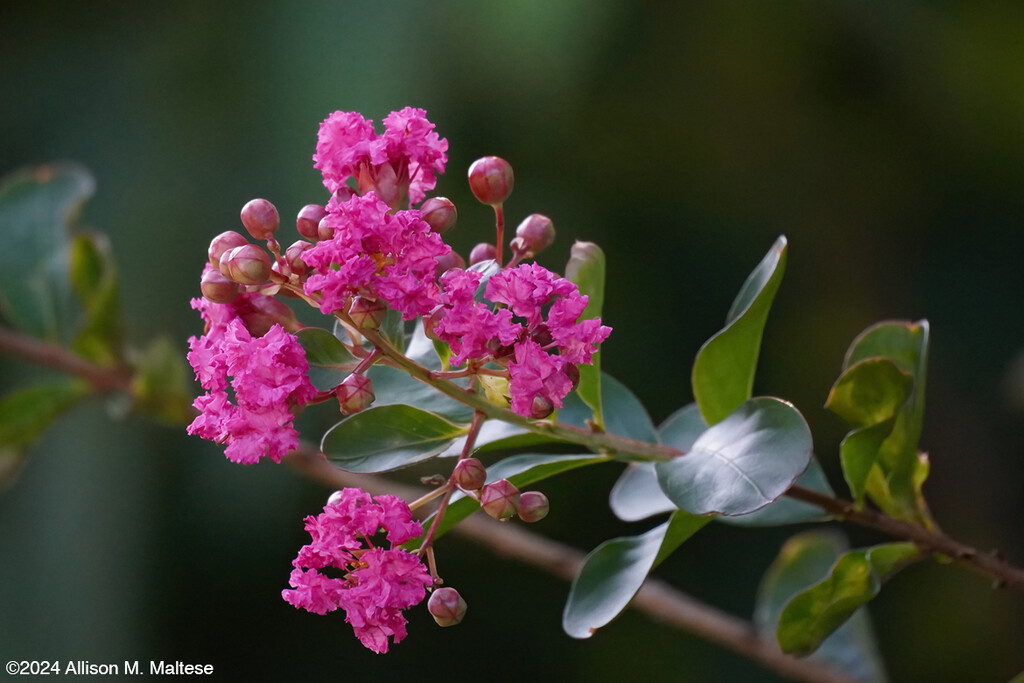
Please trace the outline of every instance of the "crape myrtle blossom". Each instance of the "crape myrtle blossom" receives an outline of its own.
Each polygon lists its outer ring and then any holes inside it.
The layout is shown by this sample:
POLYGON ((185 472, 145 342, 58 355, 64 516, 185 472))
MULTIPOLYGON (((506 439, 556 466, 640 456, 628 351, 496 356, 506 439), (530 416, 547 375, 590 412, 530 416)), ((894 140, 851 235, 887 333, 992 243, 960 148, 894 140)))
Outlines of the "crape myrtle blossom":
POLYGON ((602 325, 600 319, 578 320, 589 300, 573 283, 536 264, 525 264, 513 269, 506 269, 492 275, 487 282, 483 296, 495 307, 475 299, 475 293, 483 276, 480 272, 451 269, 441 276, 441 307, 434 315, 434 333, 453 350, 452 365, 459 365, 469 359, 491 357, 497 362, 507 362, 510 379, 509 387, 512 411, 524 416, 536 416, 535 401, 540 400, 541 413, 546 404, 556 408, 561 407, 563 398, 573 389, 576 363, 590 363, 598 345, 610 334, 611 328, 602 325))
POLYGON ((396 546, 422 534, 422 526, 414 520, 407 504, 399 498, 389 495, 372 496, 362 490, 349 488, 333 494, 320 515, 305 518, 305 528, 312 540, 301 548, 295 560, 289 581, 290 589, 282 590, 282 598, 294 606, 322 615, 340 608, 362 644, 377 653, 387 652, 391 637, 396 644, 407 636, 405 617, 401 611, 422 602, 433 580, 419 557, 396 546), (381 547, 381 530, 390 548, 381 547), (330 576, 322 570, 337 570, 330 576))
POLYGON ((445 172, 448 143, 434 132, 434 125, 425 118, 425 110, 407 107, 384 118, 385 133, 377 135, 371 122, 355 112, 335 112, 321 123, 313 165, 322 172, 324 185, 334 196, 333 202, 345 199, 352 192, 346 183, 350 178, 355 179, 360 194, 373 191, 392 208, 402 208, 407 201, 416 204, 423 200, 425 193, 435 187, 437 174, 445 172))
POLYGON ((319 297, 321 311, 326 314, 345 309, 354 294, 363 294, 372 299, 380 297, 409 320, 430 312, 437 304, 438 290, 435 278, 438 258, 452 251, 421 217, 418 210, 404 210, 391 213, 388 205, 371 192, 365 195, 356 195, 332 207, 321 222, 321 227, 331 230, 331 239, 324 239, 302 252, 301 258, 313 271, 305 281, 304 290, 308 295, 319 297))
POLYGON ((308 380, 308 365, 304 351, 294 336, 275 323, 263 335, 254 334, 245 326, 243 314, 259 309, 258 294, 243 293, 231 304, 217 304, 204 299, 194 299, 191 306, 199 310, 206 323, 206 332, 202 337, 190 337, 188 359, 206 393, 195 399, 193 405, 201 414, 188 426, 188 433, 226 445, 225 456, 235 462, 251 465, 264 456, 279 463, 281 457, 298 447, 298 435, 292 424, 293 418, 292 408, 310 402, 318 393, 308 380))

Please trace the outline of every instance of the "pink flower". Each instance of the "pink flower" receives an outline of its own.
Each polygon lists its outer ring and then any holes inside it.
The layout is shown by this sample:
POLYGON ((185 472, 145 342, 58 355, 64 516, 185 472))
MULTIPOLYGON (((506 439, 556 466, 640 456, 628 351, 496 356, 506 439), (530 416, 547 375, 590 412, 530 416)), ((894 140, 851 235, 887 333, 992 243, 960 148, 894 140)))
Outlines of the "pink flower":
POLYGON ((572 383, 563 370, 565 363, 561 357, 547 354, 538 343, 531 340, 524 340, 515 346, 515 361, 509 364, 511 403, 512 411, 527 417, 531 415, 535 398, 539 397, 547 400, 556 408, 561 407, 563 398, 572 390, 572 383))
POLYGON ((306 530, 311 534, 311 542, 300 549, 289 579, 290 589, 282 590, 282 598, 296 607, 322 615, 341 607, 359 640, 366 647, 378 653, 387 652, 391 639, 397 644, 407 635, 403 610, 421 602, 433 581, 426 568, 417 556, 395 546, 422 534, 422 526, 413 519, 409 507, 398 497, 387 495, 373 497, 358 489, 345 489, 334 494, 321 515, 306 518, 306 530), (371 539, 382 529, 391 548, 375 547, 371 539), (343 572, 342 578, 331 578, 318 571, 330 567, 343 572))
POLYGON ((235 462, 252 465, 264 456, 279 463, 281 457, 298 447, 298 436, 292 424, 294 416, 291 409, 309 402, 317 395, 308 378, 308 364, 303 350, 294 336, 275 323, 263 336, 253 336, 245 325, 239 311, 255 310, 250 300, 229 304, 214 304, 204 300, 193 300, 193 307, 198 308, 207 322, 206 334, 188 339, 191 350, 187 357, 201 386, 208 391, 192 403, 200 413, 187 429, 188 433, 226 445, 225 456, 235 462), (233 391, 234 404, 227 392, 233 391))
POLYGON ((385 132, 378 137, 371 123, 356 112, 335 112, 320 125, 314 166, 322 171, 325 185, 333 195, 341 192, 340 199, 345 199, 346 181, 354 178, 361 193, 373 192, 393 209, 403 208, 406 202, 419 203, 436 184, 436 173, 443 173, 447 159, 447 141, 439 137, 422 109, 407 107, 384 118, 385 132))

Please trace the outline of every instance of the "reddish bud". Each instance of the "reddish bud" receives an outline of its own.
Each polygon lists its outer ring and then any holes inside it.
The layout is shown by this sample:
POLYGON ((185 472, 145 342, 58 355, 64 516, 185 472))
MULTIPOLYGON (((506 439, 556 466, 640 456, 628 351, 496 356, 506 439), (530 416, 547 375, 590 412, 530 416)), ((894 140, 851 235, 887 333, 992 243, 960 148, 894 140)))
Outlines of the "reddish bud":
POLYGON ((296 221, 296 227, 299 234, 303 237, 310 240, 317 240, 319 235, 318 228, 320 222, 326 214, 325 207, 315 204, 310 204, 303 207, 298 213, 296 221))
POLYGON ((574 390, 579 386, 580 378, 580 373, 578 367, 572 363, 567 363, 563 366, 562 370, 565 375, 572 383, 572 389, 574 390))
POLYGON ((311 243, 304 240, 297 240, 286 249, 284 256, 291 272, 301 276, 307 272, 309 268, 301 257, 304 252, 313 246, 311 243))
POLYGON ((281 325, 286 331, 293 332, 297 329, 298 323, 294 313, 286 304, 271 296, 256 296, 250 298, 247 306, 240 308, 238 312, 244 326, 255 337, 260 337, 267 333, 275 324, 281 325))
POLYGON ((353 322, 361 329, 378 329, 384 318, 387 310, 384 303, 380 301, 361 296, 357 296, 353 298, 349 311, 349 315, 353 322))
POLYGON ((346 415, 360 412, 370 406, 375 398, 370 379, 362 375, 350 374, 335 390, 341 412, 346 415))
POLYGON ((265 199, 253 199, 246 203, 241 210, 240 216, 244 227, 255 239, 262 240, 272 239, 274 234, 280 226, 280 217, 277 209, 272 203, 265 199))
POLYGON ((486 485, 480 490, 479 497, 480 504, 485 513, 497 520, 505 521, 516 515, 520 496, 519 490, 506 479, 503 479, 486 485))
POLYGON ((318 225, 317 234, 317 239, 321 241, 331 240, 334 235, 334 228, 327 225, 325 219, 322 219, 318 225))
POLYGON ((219 268, 220 261, 223 254, 233 248, 245 245, 249 243, 245 237, 236 231, 226 231, 213 238, 209 246, 208 251, 209 261, 214 268, 219 268))
POLYGON ((443 197, 432 197, 423 202, 420 209, 422 219, 429 224, 432 229, 439 234, 443 234, 450 230, 457 222, 457 209, 452 201, 443 197))
POLYGON ((459 461, 456 465, 453 472, 453 477, 456 484, 462 489, 473 491, 483 488, 486 481, 486 470, 482 462, 475 458, 466 458, 459 461))
POLYGON ((496 259, 497 253, 495 245, 488 243, 479 243, 471 250, 469 258, 469 264, 474 265, 483 261, 496 259))
POLYGON ((241 284, 250 285, 262 284, 269 279, 271 271, 270 257, 262 248, 253 244, 248 244, 227 250, 221 257, 219 269, 227 278, 241 284))
POLYGON ((515 252, 531 254, 536 254, 552 244, 555 238, 555 232, 552 221, 548 218, 539 214, 532 214, 522 221, 516 229, 516 237, 512 240, 511 247, 515 252))
POLYGON ((498 157, 488 156, 477 160, 470 166, 468 174, 470 188, 474 195, 480 202, 493 206, 501 205, 512 192, 514 184, 514 177, 512 168, 508 162, 498 157))
POLYGON ((218 270, 208 270, 203 273, 200 286, 203 296, 208 300, 215 303, 226 304, 235 300, 241 291, 241 286, 237 283, 228 279, 218 270))
POLYGON ((427 603, 428 610, 438 625, 445 627, 456 625, 462 621, 467 611, 467 605, 465 601, 455 589, 448 587, 443 587, 434 590, 427 603))
POLYGON ((554 405, 550 400, 542 396, 538 395, 534 397, 531 407, 531 413, 530 417, 534 419, 544 419, 551 415, 554 410, 554 405))
POLYGON ((545 518, 549 511, 549 501, 545 494, 538 491, 530 491, 521 493, 517 514, 522 521, 530 523, 539 521, 545 518))
POLYGON ((465 261, 456 251, 449 251, 448 253, 435 257, 437 264, 436 272, 439 274, 443 273, 452 268, 465 268, 465 261))

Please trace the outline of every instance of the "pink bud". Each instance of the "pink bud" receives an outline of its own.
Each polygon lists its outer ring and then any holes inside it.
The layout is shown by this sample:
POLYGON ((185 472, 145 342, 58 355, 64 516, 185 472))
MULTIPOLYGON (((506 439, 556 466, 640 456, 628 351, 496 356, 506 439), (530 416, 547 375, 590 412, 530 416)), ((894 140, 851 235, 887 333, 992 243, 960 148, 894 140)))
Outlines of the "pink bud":
POLYGON ((538 491, 528 491, 522 493, 519 500, 518 515, 524 522, 530 523, 539 521, 545 518, 549 511, 549 501, 545 494, 538 491))
POLYGON ((209 246, 208 251, 209 261, 214 268, 219 268, 220 261, 223 254, 230 249, 248 244, 248 240, 242 235, 235 231, 226 231, 213 238, 209 246))
POLYGON ((284 257, 292 273, 302 276, 310 269, 301 257, 304 252, 313 246, 311 243, 304 240, 297 240, 286 249, 284 257))
POLYGON ((453 477, 456 484, 462 489, 473 491, 481 489, 484 485, 486 481, 486 470, 482 462, 475 458, 466 458, 459 461, 456 465, 453 472, 453 477))
POLYGON ((296 227, 299 234, 303 237, 310 240, 318 240, 318 227, 320 222, 326 214, 325 207, 315 204, 310 204, 303 207, 298 213, 296 221, 296 227))
POLYGON ((548 218, 539 214, 532 214, 522 221, 516 229, 516 237, 512 242, 512 249, 517 252, 524 252, 530 254, 536 254, 552 244, 555 238, 555 232, 552 221, 548 218))
POLYGON ((361 296, 355 296, 352 301, 349 312, 350 317, 357 327, 364 329, 378 329, 386 314, 387 309, 384 303, 380 301, 361 296))
POLYGON ((477 160, 470 166, 468 174, 470 188, 474 195, 480 202, 493 206, 501 205, 512 192, 514 184, 514 177, 512 168, 508 162, 496 156, 488 156, 477 160))
POLYGON ((375 398, 370 379, 362 375, 351 374, 336 387, 335 392, 338 399, 341 412, 346 415, 360 412, 370 406, 375 398))
POLYGON ((218 270, 206 270, 201 279, 200 287, 204 297, 208 300, 215 303, 226 304, 235 300, 241 291, 241 286, 236 282, 229 280, 218 270))
POLYGON ((465 261, 456 251, 449 251, 448 253, 435 257, 437 264, 437 274, 443 273, 452 268, 465 268, 465 261))
POLYGON ((240 216, 244 227, 256 240, 270 240, 279 227, 280 221, 278 210, 272 203, 265 199, 253 199, 246 203, 241 210, 240 216))
POLYGON ((444 627, 456 625, 462 621, 467 611, 467 605, 465 601, 455 589, 448 587, 443 587, 434 590, 427 603, 428 610, 438 625, 444 627))
POLYGON ((554 410, 554 405, 550 400, 542 396, 538 395, 534 397, 531 408, 531 413, 530 417, 534 419, 543 419, 549 417, 554 410))
POLYGON ((483 261, 496 259, 497 255, 495 244, 485 243, 479 243, 471 250, 469 258, 469 264, 474 265, 483 261))
POLYGON ((423 202, 420 209, 422 219, 428 223, 435 232, 443 234, 450 230, 457 222, 457 209, 452 201, 443 197, 432 197, 423 202))
POLYGON ((276 323, 287 331, 293 332, 297 329, 298 323, 294 313, 286 304, 271 296, 256 296, 249 299, 248 306, 239 310, 239 315, 245 328, 255 337, 260 337, 267 333, 276 323))
POLYGON ((271 266, 269 255, 259 246, 252 244, 246 244, 226 251, 221 257, 219 269, 227 278, 241 284, 250 285, 262 284, 270 278, 271 266))
POLYGON ((486 485, 480 490, 479 499, 480 504, 485 513, 497 520, 505 521, 516 515, 520 495, 519 490, 506 479, 503 479, 486 485))

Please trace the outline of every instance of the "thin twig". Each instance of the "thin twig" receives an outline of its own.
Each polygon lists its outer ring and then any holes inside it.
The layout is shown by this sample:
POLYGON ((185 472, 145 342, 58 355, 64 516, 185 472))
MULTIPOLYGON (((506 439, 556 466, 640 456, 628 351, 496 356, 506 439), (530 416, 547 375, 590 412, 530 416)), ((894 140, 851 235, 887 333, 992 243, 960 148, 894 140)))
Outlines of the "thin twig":
POLYGON ((52 368, 85 379, 100 393, 131 390, 132 376, 128 371, 122 368, 101 365, 90 362, 58 345, 0 326, 0 353, 7 353, 18 356, 42 366, 52 368))

